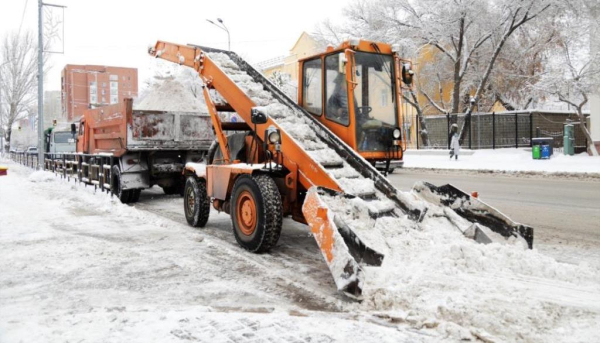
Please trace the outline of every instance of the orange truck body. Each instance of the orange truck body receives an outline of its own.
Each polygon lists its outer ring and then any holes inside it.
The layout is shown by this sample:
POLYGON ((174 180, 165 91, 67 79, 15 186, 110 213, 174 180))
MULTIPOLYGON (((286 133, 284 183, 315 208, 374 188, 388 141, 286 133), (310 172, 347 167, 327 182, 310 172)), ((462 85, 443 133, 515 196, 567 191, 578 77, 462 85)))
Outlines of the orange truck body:
MULTIPOLYGON (((157 185, 161 186, 167 194, 179 193, 178 187, 182 187, 182 172, 187 162, 197 162, 203 159, 214 138, 211 119, 207 114, 165 111, 134 110, 132 98, 117 104, 86 110, 79 122, 76 153, 86 165, 98 164, 100 158, 105 160, 110 157, 120 171, 119 176, 120 189, 128 191, 138 191, 157 185)), ((92 175, 82 175, 85 180, 95 179, 92 175)), ((86 168, 82 168, 81 173, 90 174, 86 168)))
POLYGON ((111 154, 116 157, 120 157, 129 152, 140 151, 207 150, 214 139, 211 127, 211 120, 209 116, 194 113, 138 110, 132 110, 132 99, 125 99, 125 101, 117 104, 86 110, 79 123, 79 129, 76 152, 88 154, 111 154))

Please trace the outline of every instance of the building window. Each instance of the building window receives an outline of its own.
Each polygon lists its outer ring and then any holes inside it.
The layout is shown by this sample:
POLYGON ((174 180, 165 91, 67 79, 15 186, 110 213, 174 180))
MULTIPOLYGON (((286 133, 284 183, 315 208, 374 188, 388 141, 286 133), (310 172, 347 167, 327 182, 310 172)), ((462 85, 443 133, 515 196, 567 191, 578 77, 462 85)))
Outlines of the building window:
POLYGON ((98 98, 97 97, 97 82, 90 82, 89 92, 90 96, 89 102, 92 104, 98 103, 97 102, 98 98))
POLYGON ((381 107, 386 107, 388 103, 388 93, 389 91, 385 89, 381 89, 381 94, 380 92, 381 100, 381 107))
POLYGON ((118 81, 118 75, 110 75, 109 77, 110 81, 118 81))
POLYGON ((118 82, 115 81, 111 81, 110 84, 110 103, 113 104, 117 103, 118 101, 118 82))

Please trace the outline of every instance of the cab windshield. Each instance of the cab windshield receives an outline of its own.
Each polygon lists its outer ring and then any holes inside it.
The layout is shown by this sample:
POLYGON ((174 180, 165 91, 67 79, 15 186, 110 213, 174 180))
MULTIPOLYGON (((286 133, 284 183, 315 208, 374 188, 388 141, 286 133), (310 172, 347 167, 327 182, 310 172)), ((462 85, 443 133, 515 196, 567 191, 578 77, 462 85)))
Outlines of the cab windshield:
POLYGON ((356 135, 359 151, 384 151, 389 148, 394 128, 398 127, 396 96, 394 78, 394 66, 392 56, 373 53, 355 52, 356 73, 355 77, 356 85, 354 89, 356 120, 356 135))
POLYGON ((60 144, 67 143, 73 143, 74 141, 73 136, 71 132, 55 132, 54 135, 54 143, 62 143, 60 144))

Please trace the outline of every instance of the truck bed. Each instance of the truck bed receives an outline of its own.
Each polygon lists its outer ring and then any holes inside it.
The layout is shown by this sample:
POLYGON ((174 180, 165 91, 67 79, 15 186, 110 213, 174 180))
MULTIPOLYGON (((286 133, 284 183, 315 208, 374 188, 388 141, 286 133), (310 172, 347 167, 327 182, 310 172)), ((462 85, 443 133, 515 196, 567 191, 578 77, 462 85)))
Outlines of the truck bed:
MULTIPOLYGON (((108 153, 118 157, 123 155, 128 151, 198 150, 207 150, 214 139, 211 120, 208 114, 182 112, 132 110, 132 99, 126 99, 123 103, 88 110, 84 114, 84 119, 90 131, 88 137, 89 141, 84 143, 82 148, 77 151, 91 154, 108 153)), ((79 139, 84 139, 80 134, 79 139)))
POLYGON ((197 113, 183 112, 176 112, 137 110, 133 110, 131 116, 132 117, 131 124, 127 128, 127 150, 207 150, 214 138, 210 116, 197 113))

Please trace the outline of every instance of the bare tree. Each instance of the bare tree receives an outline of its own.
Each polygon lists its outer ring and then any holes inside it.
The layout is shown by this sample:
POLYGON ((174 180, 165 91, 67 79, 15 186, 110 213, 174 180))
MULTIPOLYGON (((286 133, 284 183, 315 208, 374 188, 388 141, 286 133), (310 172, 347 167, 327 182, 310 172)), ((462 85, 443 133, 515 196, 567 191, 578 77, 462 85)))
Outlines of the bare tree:
MULTIPOLYGON (((535 87, 539 92, 553 96, 559 101, 571 105, 576 111, 580 121, 579 127, 589 143, 588 147, 593 156, 598 156, 598 152, 594 144, 589 131, 585 124, 586 120, 582 110, 588 104, 590 95, 600 89, 600 53, 592 54, 590 44, 595 35, 593 31, 594 23, 592 19, 587 16, 588 11, 593 9, 587 7, 584 2, 573 0, 561 10, 563 18, 557 18, 557 25, 560 25, 560 39, 558 48, 550 61, 546 64, 544 73, 535 87), (565 20, 569 18, 578 18, 575 20, 565 20)), ((599 4, 590 4, 597 7, 593 10, 600 10, 599 4)))
POLYGON ((5 36, 0 53, 2 57, 3 64, 0 70, 0 78, 2 82, 0 85, 0 92, 2 92, 2 100, 5 105, 5 111, 2 111, 3 119, 3 123, 7 126, 6 135, 7 142, 10 142, 13 124, 17 121, 25 117, 27 113, 27 109, 37 102, 36 94, 37 80, 37 48, 32 33, 25 33, 24 35, 10 34, 5 36))
MULTIPOLYGON (((12 131, 12 125, 17 121, 27 116, 27 110, 37 104, 37 76, 38 72, 37 59, 37 43, 34 35, 30 32, 23 33, 13 32, 4 36, 0 50, 0 111, 1 123, 7 127, 5 135, 6 141, 10 143, 12 131)), ((44 26, 44 34, 45 50, 55 41, 59 38, 59 33, 62 21, 56 19, 46 12, 44 26)), ((51 67, 48 63, 49 54, 43 53, 44 75, 51 67)))
POLYGON ((508 40, 520 27, 541 15, 552 7, 553 2, 549 0, 527 0, 515 1, 507 0, 505 4, 500 4, 498 13, 504 13, 494 31, 494 37, 492 37, 493 47, 492 52, 485 66, 483 74, 479 81, 474 95, 466 110, 465 120, 460 131, 460 142, 463 142, 467 132, 466 128, 470 126, 471 115, 475 104, 477 103, 488 83, 489 78, 499 56, 508 40))

